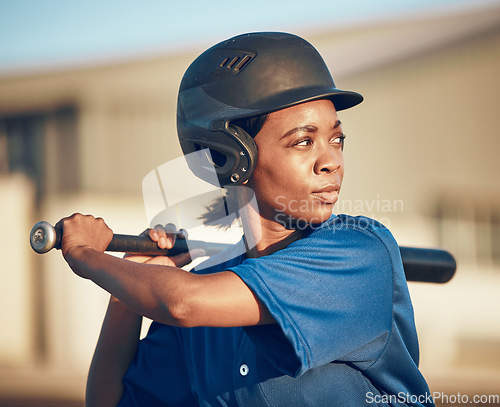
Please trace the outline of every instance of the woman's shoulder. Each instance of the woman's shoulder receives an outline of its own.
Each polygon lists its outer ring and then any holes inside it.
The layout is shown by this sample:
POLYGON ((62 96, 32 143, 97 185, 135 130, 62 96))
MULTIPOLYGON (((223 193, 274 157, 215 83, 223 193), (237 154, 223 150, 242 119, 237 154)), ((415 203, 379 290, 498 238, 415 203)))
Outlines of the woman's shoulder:
POLYGON ((346 214, 336 214, 338 215, 333 215, 326 221, 318 225, 312 225, 310 229, 317 230, 321 230, 331 228, 348 228, 352 230, 374 232, 376 233, 380 230, 387 230, 387 227, 375 219, 360 215, 355 216, 346 214))
POLYGON ((301 241, 296 242, 297 246, 303 245, 307 247, 318 247, 322 251, 335 251, 337 254, 340 249, 344 254, 348 251, 358 255, 362 251, 365 255, 369 252, 376 256, 387 254, 391 257, 395 256, 399 256, 398 244, 388 228, 378 221, 374 219, 364 216, 354 216, 343 214, 338 214, 331 217, 326 221, 319 225, 311 226, 301 241))

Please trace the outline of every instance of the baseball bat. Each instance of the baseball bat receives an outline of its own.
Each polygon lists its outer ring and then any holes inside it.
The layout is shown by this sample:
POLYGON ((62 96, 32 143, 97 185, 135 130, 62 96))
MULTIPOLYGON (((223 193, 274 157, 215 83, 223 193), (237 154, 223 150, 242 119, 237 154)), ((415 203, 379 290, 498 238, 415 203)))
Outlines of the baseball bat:
MULTIPOLYGON (((148 236, 138 236, 118 234, 114 234, 112 239, 105 251, 152 255, 165 255, 172 256, 186 252, 190 249, 203 248, 207 255, 213 255, 219 253, 230 246, 229 244, 207 242, 195 240, 189 240, 189 248, 188 241, 184 238, 177 238, 173 248, 169 249, 162 249, 158 247, 156 242, 152 241, 148 236)), ((47 222, 41 221, 34 225, 30 233, 30 243, 33 250, 37 253, 42 254, 54 249, 61 249, 62 230, 53 226, 47 222)))
MULTIPOLYGON (((440 249, 421 248, 400 246, 400 252, 407 281, 439 283, 446 283, 454 276, 456 269, 456 262, 453 256, 447 251, 440 249)), ((208 256, 219 253, 230 246, 229 244, 207 242, 195 240, 189 240, 189 246, 187 240, 183 238, 176 239, 174 246, 170 249, 161 249, 147 236, 138 236, 114 234, 112 240, 105 251, 107 251, 154 255, 166 255, 171 256, 185 252, 190 249, 199 248, 204 249, 208 256)), ((43 254, 54 248, 60 249, 62 233, 61 229, 55 228, 47 222, 41 221, 34 225, 30 233, 30 245, 36 253, 43 254)))

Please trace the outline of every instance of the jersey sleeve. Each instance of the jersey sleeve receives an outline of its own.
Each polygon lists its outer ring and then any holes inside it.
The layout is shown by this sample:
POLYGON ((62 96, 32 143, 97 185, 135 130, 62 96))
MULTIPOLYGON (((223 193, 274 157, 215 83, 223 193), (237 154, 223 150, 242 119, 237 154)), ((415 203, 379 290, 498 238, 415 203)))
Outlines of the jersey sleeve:
POLYGON ((308 236, 271 255, 255 259, 249 258, 239 265, 228 269, 238 275, 267 307, 278 324, 246 327, 247 333, 256 346, 271 362, 280 371, 291 376, 298 376, 310 369, 333 361, 355 362, 360 366, 369 367, 382 353, 390 335, 392 319, 393 262, 398 261, 399 251, 397 245, 388 231, 381 226, 366 221, 366 227, 360 227, 359 220, 350 224, 336 220, 315 230, 308 236))

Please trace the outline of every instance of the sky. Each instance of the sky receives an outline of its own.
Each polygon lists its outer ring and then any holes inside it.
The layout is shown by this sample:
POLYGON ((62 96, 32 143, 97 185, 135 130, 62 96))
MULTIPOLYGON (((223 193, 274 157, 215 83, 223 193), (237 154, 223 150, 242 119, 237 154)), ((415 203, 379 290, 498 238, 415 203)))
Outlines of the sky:
POLYGON ((369 22, 391 17, 443 12, 452 9, 499 3, 500 0, 310 0, 305 1, 287 0, 250 0, 246 1, 224 0, 79 0, 0 0, 0 73, 11 73, 65 66, 100 63, 115 60, 180 51, 187 48, 203 48, 231 36, 250 31, 286 31, 302 35, 306 32, 369 22))

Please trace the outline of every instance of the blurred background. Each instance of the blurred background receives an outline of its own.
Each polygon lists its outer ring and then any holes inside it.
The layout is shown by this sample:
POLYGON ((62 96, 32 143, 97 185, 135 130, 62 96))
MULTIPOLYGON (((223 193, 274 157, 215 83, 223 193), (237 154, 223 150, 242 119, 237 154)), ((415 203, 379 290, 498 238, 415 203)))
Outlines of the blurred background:
MULTIPOLYGON (((0 406, 82 406, 86 374, 109 296, 94 285, 73 275, 58 252, 35 256, 28 243, 31 226, 41 219, 53 223, 76 211, 103 217, 116 233, 136 234, 148 227, 141 189, 142 178, 156 167, 181 155, 175 128, 176 99, 179 82, 189 63, 204 49, 228 37, 250 31, 288 31, 307 38, 323 55, 339 87, 363 93, 364 104, 340 114, 347 135, 345 152, 346 172, 338 212, 371 216, 387 224, 401 245, 445 248, 455 255, 458 265, 457 275, 446 285, 410 283, 421 347, 421 368, 433 392, 449 395, 500 395, 500 1, 455 0, 357 1, 345 2, 326 0, 264 2, 259 0, 235 6, 234 2, 108 1, 67 2, 60 0, 0 0, 0 221, 6 231, 0 234, 0 406)), ((437 405, 453 405, 440 399, 437 405)), ((488 401, 477 405, 500 405, 488 401)))

